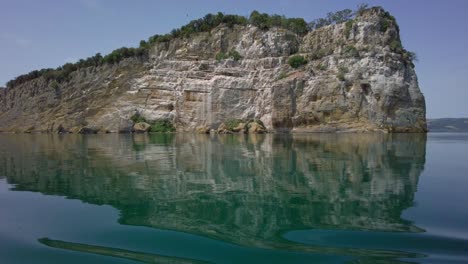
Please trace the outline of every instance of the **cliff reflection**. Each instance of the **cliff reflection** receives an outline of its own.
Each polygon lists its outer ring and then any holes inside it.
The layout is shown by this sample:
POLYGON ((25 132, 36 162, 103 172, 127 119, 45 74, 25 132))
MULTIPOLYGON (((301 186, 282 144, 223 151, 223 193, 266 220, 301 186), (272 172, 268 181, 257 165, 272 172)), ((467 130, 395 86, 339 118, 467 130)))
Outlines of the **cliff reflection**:
POLYGON ((30 135, 0 136, 0 175, 5 175, 17 190, 39 191, 46 194, 61 195, 95 204, 110 204, 121 211, 120 223, 169 229, 198 234, 244 245, 264 245, 282 241, 281 235, 284 231, 310 228, 321 229, 403 231, 418 232, 418 228, 401 218, 402 211, 412 205, 419 177, 424 167, 426 134, 341 134, 225 136, 215 136, 178 134, 174 135, 101 135, 84 136, 30 135))

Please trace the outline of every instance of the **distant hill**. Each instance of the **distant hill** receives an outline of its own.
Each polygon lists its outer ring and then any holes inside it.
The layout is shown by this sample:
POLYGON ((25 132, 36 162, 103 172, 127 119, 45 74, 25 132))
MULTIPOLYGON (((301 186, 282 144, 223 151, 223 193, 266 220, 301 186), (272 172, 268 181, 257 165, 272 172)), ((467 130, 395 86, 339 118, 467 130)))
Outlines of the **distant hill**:
POLYGON ((468 132, 468 118, 442 118, 438 119, 428 119, 427 122, 429 132, 468 132))

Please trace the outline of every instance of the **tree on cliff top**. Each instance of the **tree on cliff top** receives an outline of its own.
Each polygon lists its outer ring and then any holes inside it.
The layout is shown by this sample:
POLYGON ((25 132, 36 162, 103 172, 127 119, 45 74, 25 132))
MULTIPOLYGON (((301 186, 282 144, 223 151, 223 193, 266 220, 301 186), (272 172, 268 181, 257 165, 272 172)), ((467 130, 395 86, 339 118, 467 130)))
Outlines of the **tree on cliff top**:
MULTIPOLYGON (((220 12, 213 14, 207 14, 202 18, 190 21, 189 23, 177 29, 173 29, 169 34, 151 36, 148 40, 141 40, 138 48, 131 48, 123 47, 115 50, 105 56, 98 53, 94 56, 90 57, 86 59, 82 59, 75 63, 68 63, 55 69, 45 69, 37 70, 19 76, 14 79, 7 82, 7 89, 37 78, 42 77, 47 81, 55 80, 58 82, 68 81, 72 72, 82 68, 99 66, 103 64, 114 64, 119 62, 124 59, 131 57, 146 57, 149 49, 158 43, 168 42, 176 38, 186 38, 194 34, 202 32, 208 32, 219 25, 223 24, 229 27, 236 25, 244 25, 251 24, 263 30, 267 30, 274 27, 285 28, 299 35, 303 35, 308 32, 324 26, 336 23, 341 23, 351 19, 357 14, 361 14, 367 8, 366 4, 358 6, 356 13, 349 9, 328 13, 326 18, 317 19, 308 24, 301 18, 289 18, 279 15, 270 15, 256 11, 252 12, 247 20, 247 17, 236 15, 227 15, 220 12)), ((415 56, 407 56, 411 58, 415 56)))

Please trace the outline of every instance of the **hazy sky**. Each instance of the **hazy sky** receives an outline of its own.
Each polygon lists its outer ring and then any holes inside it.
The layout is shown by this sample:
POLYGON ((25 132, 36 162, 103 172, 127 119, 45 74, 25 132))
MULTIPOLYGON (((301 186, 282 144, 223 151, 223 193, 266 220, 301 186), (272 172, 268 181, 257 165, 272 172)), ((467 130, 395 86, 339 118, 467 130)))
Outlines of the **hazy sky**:
MULTIPOLYGON (((0 86, 12 78, 35 69, 60 66, 65 63, 88 57, 98 52, 104 54, 123 46, 137 46, 141 39, 146 39, 151 35, 165 33, 207 13, 222 12, 248 16, 252 10, 283 15, 290 17, 303 17, 306 21, 325 16, 327 12, 349 8, 354 9, 358 4, 367 1, 343 0, 254 0, 205 0, 201 1, 193 0, 180 1, 176 0, 154 1, 148 0, 77 0, 73 1, 53 0, 0 0, 0 86)), ((366 2, 370 5, 380 5, 393 14, 399 23, 404 47, 417 53, 419 60, 415 65, 421 89, 426 98, 427 118, 442 117, 468 117, 468 111, 468 15, 468 0, 433 1, 425 0, 383 0, 366 2)))

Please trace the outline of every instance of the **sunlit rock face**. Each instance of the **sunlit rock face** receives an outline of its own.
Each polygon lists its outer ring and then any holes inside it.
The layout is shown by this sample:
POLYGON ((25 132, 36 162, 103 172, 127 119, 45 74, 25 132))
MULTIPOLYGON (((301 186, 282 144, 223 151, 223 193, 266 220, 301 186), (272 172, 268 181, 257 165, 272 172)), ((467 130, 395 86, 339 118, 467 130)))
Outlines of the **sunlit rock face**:
POLYGON ((71 81, 54 90, 42 77, 0 93, 0 131, 44 131, 55 132, 61 129, 77 131, 84 126, 97 130, 113 132, 131 130, 132 124, 130 117, 137 112, 148 120, 168 119, 174 123, 178 131, 192 131, 197 127, 203 126, 215 129, 223 122, 229 119, 260 119, 270 131, 365 131, 426 132, 425 101, 419 88, 414 68, 401 52, 396 52, 392 47, 400 43, 399 30, 394 22, 382 31, 381 23, 385 15, 381 8, 372 8, 358 16, 349 27, 345 23, 327 26, 313 31, 304 36, 299 36, 287 30, 275 28, 265 31, 252 26, 217 27, 210 32, 197 34, 191 37, 158 44, 151 49, 148 60, 127 59, 117 65, 86 68, 73 73, 71 81), (294 70, 286 61, 293 53, 303 56, 310 62, 306 65, 294 70), (237 50, 243 58, 237 61, 229 59, 219 61, 215 59, 217 53, 237 50))
POLYGON ((306 228, 327 229, 399 231, 417 232, 421 230, 401 217, 402 211, 412 205, 419 177, 424 167, 426 138, 424 134, 397 134, 297 135, 289 136, 267 135, 237 136, 222 135, 216 136, 179 134, 175 135, 99 135, 86 137, 74 136, 17 136, 17 141, 0 137, 0 173, 19 190, 39 191, 46 194, 61 195, 95 204, 108 204, 120 210, 120 224, 140 225, 200 234, 240 244, 267 246, 281 241, 281 232, 306 228))

